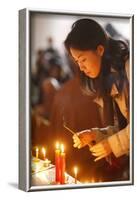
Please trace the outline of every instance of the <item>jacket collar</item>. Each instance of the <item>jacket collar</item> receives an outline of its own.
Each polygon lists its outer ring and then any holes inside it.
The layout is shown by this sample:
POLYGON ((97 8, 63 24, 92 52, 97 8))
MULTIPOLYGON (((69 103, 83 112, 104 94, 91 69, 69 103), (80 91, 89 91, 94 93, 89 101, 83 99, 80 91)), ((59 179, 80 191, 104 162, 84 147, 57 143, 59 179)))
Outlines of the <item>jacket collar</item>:
MULTIPOLYGON (((119 94, 119 93, 116 83, 113 83, 112 86, 110 93, 110 96, 114 98, 118 96, 119 94)), ((95 104, 96 102, 102 109, 104 107, 103 98, 101 97, 96 97, 94 100, 95 104)), ((112 67, 111 70, 112 73, 117 73, 112 67)))

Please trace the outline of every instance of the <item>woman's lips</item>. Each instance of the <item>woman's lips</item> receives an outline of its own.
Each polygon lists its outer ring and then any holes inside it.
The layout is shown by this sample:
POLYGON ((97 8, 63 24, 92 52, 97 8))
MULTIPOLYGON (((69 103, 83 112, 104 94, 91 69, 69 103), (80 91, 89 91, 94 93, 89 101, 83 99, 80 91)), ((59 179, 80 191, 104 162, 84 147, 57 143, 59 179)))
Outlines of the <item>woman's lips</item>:
POLYGON ((85 73, 88 77, 92 78, 91 72, 85 72, 85 73))
POLYGON ((91 72, 89 71, 84 71, 85 74, 89 76, 91 75, 91 72))

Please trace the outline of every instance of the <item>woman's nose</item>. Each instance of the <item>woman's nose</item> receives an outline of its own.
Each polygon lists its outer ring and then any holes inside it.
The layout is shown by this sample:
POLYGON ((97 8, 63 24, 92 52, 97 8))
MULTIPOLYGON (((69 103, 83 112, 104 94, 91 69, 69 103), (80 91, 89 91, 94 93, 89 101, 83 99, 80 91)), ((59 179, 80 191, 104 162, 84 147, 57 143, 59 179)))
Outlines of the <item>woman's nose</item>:
POLYGON ((87 68, 81 63, 79 63, 80 70, 83 71, 87 68))

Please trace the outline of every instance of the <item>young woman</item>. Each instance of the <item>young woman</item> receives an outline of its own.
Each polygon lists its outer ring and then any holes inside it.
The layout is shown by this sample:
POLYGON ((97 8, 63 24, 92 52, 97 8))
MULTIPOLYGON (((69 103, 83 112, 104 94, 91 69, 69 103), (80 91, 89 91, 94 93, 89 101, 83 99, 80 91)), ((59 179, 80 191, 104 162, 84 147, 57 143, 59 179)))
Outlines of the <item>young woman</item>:
POLYGON ((79 132, 73 136, 74 147, 81 148, 88 144, 90 145, 90 150, 96 161, 108 156, 112 153, 117 157, 130 153, 129 152, 129 85, 128 76, 129 78, 129 64, 128 66, 129 51, 127 45, 122 41, 118 41, 114 40, 108 36, 101 26, 95 21, 91 19, 80 19, 73 24, 71 30, 66 39, 64 43, 67 50, 70 55, 73 59, 77 66, 80 70, 80 74, 82 90, 86 93, 94 96, 94 101, 99 104, 100 108, 100 116, 102 120, 102 128, 93 128, 79 132))

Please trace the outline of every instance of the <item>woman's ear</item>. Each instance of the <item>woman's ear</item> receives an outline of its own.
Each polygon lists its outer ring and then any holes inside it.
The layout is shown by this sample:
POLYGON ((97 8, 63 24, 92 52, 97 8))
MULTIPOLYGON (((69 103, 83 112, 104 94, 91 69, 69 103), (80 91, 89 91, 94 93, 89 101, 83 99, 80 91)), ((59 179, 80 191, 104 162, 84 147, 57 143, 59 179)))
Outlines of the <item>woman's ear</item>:
POLYGON ((102 57, 104 53, 104 46, 102 45, 98 45, 96 50, 98 55, 102 57))

